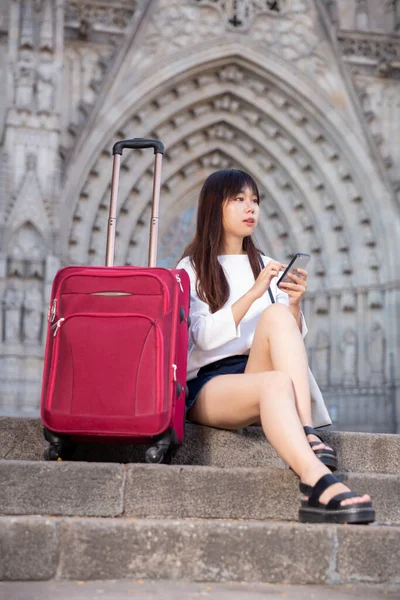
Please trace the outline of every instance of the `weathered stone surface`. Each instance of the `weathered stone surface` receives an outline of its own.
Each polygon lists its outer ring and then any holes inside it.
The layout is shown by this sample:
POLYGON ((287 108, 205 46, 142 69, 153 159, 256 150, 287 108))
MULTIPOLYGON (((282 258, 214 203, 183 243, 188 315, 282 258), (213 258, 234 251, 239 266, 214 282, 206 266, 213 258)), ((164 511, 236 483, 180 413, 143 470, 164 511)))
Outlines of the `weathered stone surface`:
POLYGON ((0 479, 2 483, 0 490, 0 513, 7 514, 75 515, 88 516, 113 516, 122 514, 123 496, 124 471, 122 466, 113 464, 96 464, 65 462, 50 463, 19 461, 0 461, 0 479))
POLYGON ((390 528, 373 526, 365 528, 341 527, 337 531, 339 546, 337 560, 337 568, 340 580, 352 583, 358 582, 377 583, 400 583, 400 531, 396 528, 390 528))
POLYGON ((320 431, 324 439, 334 447, 338 454, 338 468, 343 471, 355 472, 360 473, 364 472, 377 473, 400 473, 400 436, 388 434, 335 432, 331 431, 320 431))
POLYGON ((0 417, 0 459, 42 460, 44 450, 48 445, 43 436, 43 427, 40 419, 11 418, 6 417, 0 417))
POLYGON ((361 585, 331 586, 274 584, 266 583, 248 583, 238 582, 220 583, 155 580, 151 581, 137 580, 119 580, 83 582, 69 581, 35 582, 0 582, 0 597, 12 600, 71 600, 93 600, 99 597, 103 600, 125 600, 132 598, 136 600, 196 600, 203 598, 210 600, 276 600, 281 597, 290 600, 315 600, 322 598, 329 600, 398 600, 399 590, 387 586, 361 585))
MULTIPOLYGON (((184 443, 173 460, 174 464, 195 464, 222 467, 262 467, 266 466, 283 468, 287 466, 268 443, 260 427, 251 427, 238 431, 226 431, 187 423, 184 443)), ((335 432, 328 430, 321 430, 321 436, 338 451, 339 470, 361 473, 400 473, 400 435, 341 432, 335 432)), ((0 458, 23 460, 42 460, 43 451, 47 444, 43 439, 41 421, 0 417, 0 458)), ((79 446, 73 457, 74 460, 82 460, 104 462, 143 462, 145 447, 124 445, 114 446, 95 444, 85 444, 79 446)))
POLYGON ((382 582, 393 586, 400 585, 400 566, 397 558, 400 539, 400 528, 311 525, 252 521, 246 522, 215 520, 155 520, 95 518, 79 519, 75 518, 1 517, 0 521, 1 549, 1 578, 10 580, 45 579, 54 577, 57 571, 57 578, 81 580, 124 579, 161 579, 216 582, 231 581, 307 584, 329 583, 342 584, 382 582))
MULTIPOLYGON (((0 479, 3 484, 0 490, 0 513, 9 515, 22 514, 88 516, 115 516, 122 515, 141 518, 207 518, 277 520, 297 521, 299 501, 298 479, 292 471, 272 468, 226 468, 191 466, 133 464, 128 466, 98 463, 49 463, 17 461, 0 461, 0 479)), ((400 475, 354 474, 339 474, 351 488, 361 493, 369 493, 373 500, 378 523, 400 523, 400 475)))
POLYGON ((258 581, 304 583, 322 583, 328 580, 329 565, 333 547, 333 532, 330 528, 256 522, 244 523, 216 521, 141 521, 98 519, 85 520, 83 524, 66 518, 61 524, 62 544, 59 575, 63 578, 77 579, 132 578, 152 578, 185 579, 197 581, 258 581))
POLYGON ((340 475, 341 479, 354 491, 358 493, 366 493, 370 495, 376 512, 376 521, 379 523, 400 523, 400 475, 370 474, 347 473, 340 475))
POLYGON ((294 473, 288 470, 272 469, 267 467, 258 469, 234 468, 223 469, 214 467, 129 465, 127 469, 127 475, 125 493, 125 514, 140 517, 170 517, 183 518, 187 517, 241 519, 274 519, 289 520, 297 518, 297 513, 299 501, 298 480, 294 473))
POLYGON ((58 540, 57 523, 54 519, 31 517, 0 517, 0 580, 44 580, 55 577, 58 558, 58 540))

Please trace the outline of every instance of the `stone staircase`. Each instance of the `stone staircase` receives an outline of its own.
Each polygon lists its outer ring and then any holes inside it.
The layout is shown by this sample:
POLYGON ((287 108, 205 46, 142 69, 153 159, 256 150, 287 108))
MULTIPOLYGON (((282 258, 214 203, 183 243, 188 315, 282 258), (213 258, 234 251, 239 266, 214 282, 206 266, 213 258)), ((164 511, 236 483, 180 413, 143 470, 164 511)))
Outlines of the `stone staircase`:
POLYGON ((325 438, 338 450, 341 476, 354 489, 372 495, 377 515, 377 524, 366 526, 340 526, 306 525, 296 522, 299 503, 298 480, 267 443, 260 428, 253 427, 237 432, 222 431, 188 424, 185 443, 171 465, 146 465, 137 461, 143 460, 144 447, 87 445, 78 448, 73 461, 48 463, 41 460, 45 444, 39 420, 0 418, 0 580, 95 579, 182 579, 194 581, 237 581, 306 584, 385 584, 400 588, 400 435, 325 432, 325 438))

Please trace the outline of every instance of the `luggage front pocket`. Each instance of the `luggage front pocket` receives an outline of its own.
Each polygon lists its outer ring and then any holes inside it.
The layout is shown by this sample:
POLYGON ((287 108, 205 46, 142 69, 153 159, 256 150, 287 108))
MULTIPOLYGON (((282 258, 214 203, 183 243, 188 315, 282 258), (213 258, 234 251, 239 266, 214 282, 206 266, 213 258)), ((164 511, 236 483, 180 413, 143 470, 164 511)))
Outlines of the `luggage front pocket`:
POLYGON ((104 313, 94 314, 80 313, 61 319, 52 325, 54 339, 50 386, 50 406, 53 411, 74 416, 92 416, 129 417, 152 415, 164 410, 163 403, 163 379, 161 375, 162 347, 162 337, 156 321, 144 315, 138 314, 108 314, 104 313))

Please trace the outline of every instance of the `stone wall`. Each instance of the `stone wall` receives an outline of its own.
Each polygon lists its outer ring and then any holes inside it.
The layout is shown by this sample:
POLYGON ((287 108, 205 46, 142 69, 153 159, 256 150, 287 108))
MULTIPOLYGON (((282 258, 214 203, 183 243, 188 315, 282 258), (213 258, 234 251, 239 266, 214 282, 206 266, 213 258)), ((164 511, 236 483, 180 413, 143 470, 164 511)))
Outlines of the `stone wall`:
MULTIPOLYGON (((396 398, 394 359, 399 343, 397 258, 400 248, 398 201, 400 164, 399 145, 399 2, 388 2, 379 11, 375 2, 315 0, 238 1, 96 0, 27 0, 9 2, 9 12, 0 13, 0 59, 3 63, 0 108, 4 105, 0 204, 3 220, 0 251, 2 312, 0 393, 3 413, 31 414, 37 412, 47 305, 54 271, 62 264, 103 264, 113 142, 126 137, 158 137, 165 143, 160 234, 160 264, 173 267, 193 230, 197 195, 204 178, 217 168, 238 167, 250 172, 259 182, 262 195, 262 218, 256 240, 269 255, 285 261, 296 251, 311 251, 309 292, 303 306, 310 329, 307 342, 314 372, 331 399, 346 390, 347 403, 364 389, 376 390, 376 396, 366 394, 378 414, 380 397, 396 398)), ((152 153, 125 154, 122 163, 117 231, 116 264, 146 263, 152 172, 152 153)), ((394 430, 393 413, 386 420, 386 430, 394 430)))

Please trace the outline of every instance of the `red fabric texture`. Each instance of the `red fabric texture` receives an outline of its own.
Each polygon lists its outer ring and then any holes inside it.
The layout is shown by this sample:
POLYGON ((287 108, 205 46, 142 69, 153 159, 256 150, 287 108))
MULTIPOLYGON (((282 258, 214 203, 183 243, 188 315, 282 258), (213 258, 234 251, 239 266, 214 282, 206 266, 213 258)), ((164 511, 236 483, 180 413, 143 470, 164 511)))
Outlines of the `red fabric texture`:
POLYGON ((156 268, 148 269, 139 267, 68 267, 58 272, 54 280, 49 313, 51 320, 48 329, 44 367, 41 406, 41 415, 44 425, 53 432, 89 437, 122 438, 126 441, 144 440, 173 427, 178 442, 183 440, 184 428, 186 371, 187 363, 189 298, 190 283, 186 271, 156 268), (177 391, 178 381, 183 389, 178 398, 177 391))

